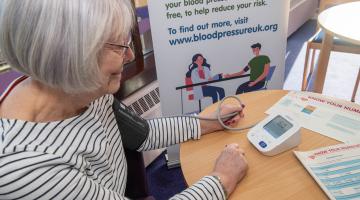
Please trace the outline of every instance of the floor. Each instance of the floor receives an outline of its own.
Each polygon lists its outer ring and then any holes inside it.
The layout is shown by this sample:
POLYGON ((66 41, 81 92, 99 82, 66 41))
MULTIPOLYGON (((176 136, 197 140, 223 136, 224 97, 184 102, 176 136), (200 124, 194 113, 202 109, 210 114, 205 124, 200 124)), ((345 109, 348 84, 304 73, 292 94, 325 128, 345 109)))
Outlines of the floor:
MULTIPOLYGON (((323 94, 329 96, 335 97, 346 100, 350 100, 353 90, 360 65, 360 55, 335 52, 332 52, 330 57, 327 74, 324 87, 323 94)), ((288 39, 286 59, 286 67, 284 87, 282 88, 289 90, 301 90, 302 75, 305 57, 306 43, 307 39, 314 33, 316 25, 316 20, 312 20, 307 23, 291 36, 288 39)), ((360 87, 357 92, 357 94, 355 101, 360 104, 360 87)))

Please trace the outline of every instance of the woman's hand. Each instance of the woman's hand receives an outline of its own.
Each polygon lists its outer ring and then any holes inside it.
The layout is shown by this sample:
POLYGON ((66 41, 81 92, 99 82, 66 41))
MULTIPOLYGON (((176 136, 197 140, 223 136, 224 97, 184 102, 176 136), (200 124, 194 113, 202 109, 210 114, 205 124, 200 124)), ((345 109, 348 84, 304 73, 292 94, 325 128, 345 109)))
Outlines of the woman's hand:
MULTIPOLYGON (((224 124, 231 127, 235 126, 239 121, 240 119, 244 117, 243 110, 244 106, 246 105, 239 106, 241 105, 222 105, 220 110, 221 110, 220 114, 223 115, 229 114, 235 112, 239 113, 233 117, 232 118, 225 121, 224 124)), ((221 126, 221 125, 217 120, 213 121, 205 120, 200 120, 201 133, 202 135, 216 131, 225 129, 221 126)), ((206 114, 200 114, 201 117, 213 118, 217 118, 215 110, 214 112, 206 114)))
POLYGON ((232 193, 236 186, 245 175, 248 167, 247 161, 246 160, 244 150, 240 149, 238 144, 234 143, 226 146, 217 159, 215 165, 213 172, 209 175, 212 175, 220 177, 221 182, 228 195, 232 193))

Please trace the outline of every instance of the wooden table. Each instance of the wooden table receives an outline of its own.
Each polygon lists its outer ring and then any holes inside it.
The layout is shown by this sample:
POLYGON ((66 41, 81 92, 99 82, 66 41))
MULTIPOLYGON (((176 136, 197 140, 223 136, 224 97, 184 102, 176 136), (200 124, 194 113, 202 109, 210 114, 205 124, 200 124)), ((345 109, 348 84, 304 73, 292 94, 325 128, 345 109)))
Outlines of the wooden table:
POLYGON ((318 22, 321 28, 325 31, 325 35, 322 43, 322 47, 320 52, 317 73, 315 74, 314 91, 320 93, 322 93, 328 65, 334 37, 337 37, 349 42, 360 45, 360 28, 359 24, 360 20, 360 0, 359 2, 355 2, 343 4, 329 8, 320 13, 318 17, 318 22))
MULTIPOLYGON (((227 132, 223 131, 203 136, 199 141, 191 141, 181 144, 180 151, 180 158, 182 170, 186 181, 189 186, 196 182, 202 177, 210 173, 212 170, 216 159, 226 144, 233 143, 239 143, 241 147, 245 150, 247 159, 249 164, 249 169, 246 176, 238 185, 236 189, 230 198, 235 200, 274 199, 278 200, 285 199, 299 200, 322 199, 327 199, 326 195, 297 159, 291 150, 273 157, 267 157, 258 152, 249 142, 246 137, 248 130, 240 132, 227 132)), ((246 106, 245 111, 245 118, 238 124, 238 128, 250 125, 262 120, 266 117, 265 111, 269 108, 288 92, 283 90, 267 90, 242 94, 241 99, 246 106)), ((301 144, 293 150, 309 150, 340 143, 337 141, 303 128, 301 130, 301 144)), ((202 112, 209 112, 215 110, 217 104, 212 105, 202 112)))

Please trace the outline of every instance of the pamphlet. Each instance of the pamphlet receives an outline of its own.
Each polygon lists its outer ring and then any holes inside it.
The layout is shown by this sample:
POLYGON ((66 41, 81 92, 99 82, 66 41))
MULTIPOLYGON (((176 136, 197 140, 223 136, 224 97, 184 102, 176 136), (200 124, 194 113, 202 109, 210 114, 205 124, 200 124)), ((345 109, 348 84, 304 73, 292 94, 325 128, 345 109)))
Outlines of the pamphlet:
POLYGON ((347 143, 321 148, 315 150, 302 152, 298 151, 294 151, 295 154, 307 170, 320 186, 328 196, 330 199, 337 200, 349 200, 360 199, 360 144, 345 144, 347 143))
POLYGON ((324 95, 308 92, 299 92, 291 91, 268 110, 265 112, 268 114, 275 114, 279 112, 289 112, 302 127, 309 129, 342 142, 360 142, 360 105, 346 101, 323 96, 324 95))

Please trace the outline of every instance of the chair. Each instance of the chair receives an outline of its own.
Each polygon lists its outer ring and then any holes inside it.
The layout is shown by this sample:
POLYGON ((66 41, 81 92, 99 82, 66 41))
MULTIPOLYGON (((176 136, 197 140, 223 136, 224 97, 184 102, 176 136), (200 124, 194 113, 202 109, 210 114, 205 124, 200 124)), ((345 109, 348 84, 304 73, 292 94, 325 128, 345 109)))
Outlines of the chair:
POLYGON ((271 79, 274 73, 276 66, 272 66, 269 68, 269 72, 265 80, 265 84, 264 87, 261 88, 255 91, 266 90, 267 90, 267 85, 268 83, 271 79))
MULTIPOLYGON (((196 98, 195 91, 194 92, 194 87, 187 87, 186 90, 188 93, 187 98, 188 96, 188 100, 193 101, 191 100, 196 100, 198 101, 199 111, 198 110, 199 114, 202 110, 202 104, 201 99, 203 99, 207 97, 208 96, 203 96, 200 98, 196 98)), ((192 85, 193 83, 191 77, 191 70, 189 70, 186 74, 185 81, 185 85, 192 85)), ((217 74, 211 78, 214 80, 222 79, 222 74, 217 74)))
MULTIPOLYGON (((127 164, 127 179, 126 183, 125 196, 129 198, 129 199, 142 200, 155 200, 150 194, 149 190, 148 185, 145 166, 142 152, 138 152, 134 150, 128 148, 126 144, 125 143, 129 141, 124 138, 121 134, 121 136, 124 146, 124 152, 127 164)), ((120 102, 122 100, 114 96, 115 99, 120 102)), ((112 108, 116 110, 116 107, 112 108)), ((119 129, 121 129, 120 126, 119 129)))
POLYGON ((274 73, 276 66, 271 66, 269 70, 269 72, 265 80, 265 84, 263 88, 261 89, 266 90, 267 89, 267 85, 268 83, 271 79, 274 73))
POLYGON ((125 156, 127 161, 128 169, 128 175, 127 179, 125 195, 129 198, 139 200, 155 200, 155 198, 149 194, 148 184, 146 176, 146 172, 142 153, 140 152, 135 151, 131 150, 125 148, 125 156))
POLYGON ((11 70, 8 66, 4 65, 6 66, 0 66, 0 97, 4 91, 5 91, 9 84, 13 82, 16 79, 22 76, 22 74, 18 72, 11 70))
MULTIPOLYGON (((324 31, 320 29, 317 27, 318 30, 315 35, 310 38, 307 42, 307 47, 306 51, 304 67, 302 85, 302 91, 306 90, 308 86, 308 81, 312 75, 314 70, 314 62, 316 50, 322 49, 321 48, 322 43, 324 36, 324 31), (308 69, 309 67, 309 56, 310 58, 310 70, 308 69)), ((333 42, 332 51, 350 53, 356 54, 360 54, 360 45, 355 45, 335 37, 333 42)), ((320 0, 319 12, 321 12, 327 8, 338 4, 351 2, 358 1, 356 0, 320 0)))
MULTIPOLYGON (((198 100, 199 111, 198 112, 199 114, 202 110, 202 104, 201 100, 205 98, 206 98, 208 97, 204 97, 198 100)), ((210 96, 209 98, 211 98, 210 96)))
MULTIPOLYGON (((188 91, 188 96, 187 94, 188 100, 192 101, 193 100, 198 100, 199 110, 198 112, 201 112, 202 110, 201 101, 201 97, 200 99, 196 98, 195 97, 194 91, 194 87, 190 87, 186 88, 186 91, 188 91)), ((186 76, 185 79, 185 84, 187 85, 191 85, 193 84, 190 76, 186 76)))

